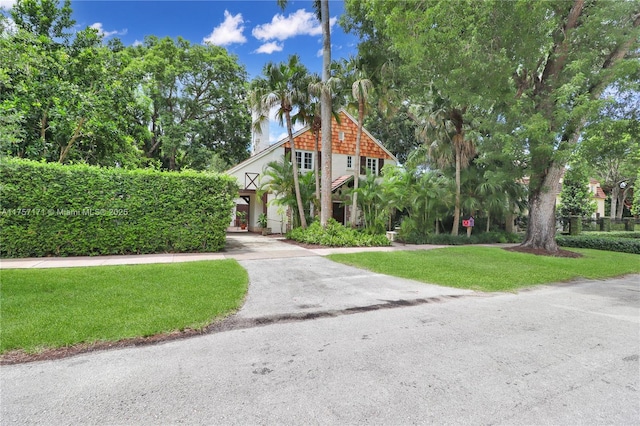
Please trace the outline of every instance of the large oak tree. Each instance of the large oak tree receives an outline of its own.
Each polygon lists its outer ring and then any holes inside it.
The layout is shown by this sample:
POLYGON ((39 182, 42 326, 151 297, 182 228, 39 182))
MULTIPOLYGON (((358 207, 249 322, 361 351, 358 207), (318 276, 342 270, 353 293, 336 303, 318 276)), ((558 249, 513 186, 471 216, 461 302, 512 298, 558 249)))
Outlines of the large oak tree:
POLYGON ((354 22, 361 21, 360 30, 370 34, 383 33, 389 42, 386 47, 400 58, 399 70, 415 96, 420 97, 431 84, 436 84, 454 103, 474 106, 483 113, 486 123, 493 121, 493 134, 502 133, 503 151, 520 152, 525 173, 529 175, 529 221, 524 246, 554 251, 558 249, 555 239, 555 201, 559 180, 570 155, 574 151, 584 126, 600 108, 602 92, 615 81, 638 78, 639 67, 640 2, 634 1, 559 0, 554 2, 445 0, 387 2, 372 0, 347 0, 347 10, 354 22))

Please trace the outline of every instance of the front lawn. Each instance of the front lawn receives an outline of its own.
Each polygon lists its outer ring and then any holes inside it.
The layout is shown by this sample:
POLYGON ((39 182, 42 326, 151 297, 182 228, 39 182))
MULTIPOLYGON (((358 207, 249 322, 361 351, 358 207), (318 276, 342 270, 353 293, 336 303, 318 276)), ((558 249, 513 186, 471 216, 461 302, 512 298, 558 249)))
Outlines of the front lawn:
POLYGON ((572 280, 580 277, 596 279, 618 276, 633 273, 640 273, 640 259, 639 255, 584 249, 571 249, 584 255, 580 258, 567 258, 542 256, 508 251, 500 248, 492 248, 464 246, 429 250, 385 252, 372 252, 348 254, 333 254, 328 256, 331 260, 370 270, 379 273, 447 286, 483 291, 511 291, 524 287, 540 284, 572 280))
POLYGON ((166 264, 113 266, 77 268, 1 270, 1 283, 0 353, 20 349, 30 353, 82 343, 91 343, 141 337, 190 328, 196 329, 204 327, 217 318, 227 315, 240 307, 247 289, 249 275, 235 260, 221 260, 166 264))

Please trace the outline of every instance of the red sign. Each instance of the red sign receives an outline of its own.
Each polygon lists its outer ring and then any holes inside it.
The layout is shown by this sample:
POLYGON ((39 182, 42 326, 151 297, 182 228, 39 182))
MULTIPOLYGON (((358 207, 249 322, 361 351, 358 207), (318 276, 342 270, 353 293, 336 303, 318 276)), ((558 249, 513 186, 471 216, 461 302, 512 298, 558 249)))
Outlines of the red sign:
POLYGON ((474 219, 475 218, 471 217, 467 220, 462 219, 462 226, 465 227, 474 227, 474 219))

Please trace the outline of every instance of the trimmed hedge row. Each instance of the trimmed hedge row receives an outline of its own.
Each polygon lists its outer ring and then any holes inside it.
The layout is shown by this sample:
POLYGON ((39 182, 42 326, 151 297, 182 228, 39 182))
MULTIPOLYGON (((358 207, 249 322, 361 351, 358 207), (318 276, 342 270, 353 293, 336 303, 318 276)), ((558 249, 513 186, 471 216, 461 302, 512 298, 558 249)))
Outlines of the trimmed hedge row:
POLYGON ((0 257, 26 257, 156 253, 163 252, 205 252, 221 250, 225 243, 225 232, 238 191, 236 180, 224 175, 184 172, 179 173, 144 170, 107 169, 84 165, 65 166, 54 163, 41 163, 18 159, 4 159, 0 169, 0 257))
POLYGON ((405 241, 406 243, 415 244, 453 245, 486 244, 511 243, 518 243, 522 242, 522 236, 517 234, 504 232, 480 232, 467 237, 466 234, 457 235, 455 236, 447 233, 437 234, 429 234, 425 235, 405 241))
POLYGON ((584 248, 601 250, 636 254, 640 254, 640 240, 636 238, 625 238, 595 237, 582 235, 578 236, 558 235, 556 238, 556 242, 562 247, 584 248))
POLYGON ((358 231, 354 229, 345 227, 330 217, 326 229, 322 228, 318 221, 314 221, 307 229, 300 228, 295 228, 287 233, 285 237, 299 242, 334 247, 358 247, 387 246, 391 245, 390 241, 383 235, 373 235, 358 231))

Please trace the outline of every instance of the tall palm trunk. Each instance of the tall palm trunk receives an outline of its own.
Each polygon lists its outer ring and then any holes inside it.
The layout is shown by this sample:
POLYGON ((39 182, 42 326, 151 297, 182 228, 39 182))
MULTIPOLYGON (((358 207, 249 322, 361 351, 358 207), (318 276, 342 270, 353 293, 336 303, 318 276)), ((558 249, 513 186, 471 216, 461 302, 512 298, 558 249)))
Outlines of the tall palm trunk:
POLYGON ((317 115, 314 117, 314 121, 312 125, 315 138, 315 159, 314 163, 315 183, 315 192, 316 204, 319 209, 321 205, 320 184, 320 171, 319 140, 321 128, 321 119, 317 115))
POLYGON ((451 235, 458 235, 458 231, 460 219, 461 191, 461 143, 463 143, 463 136, 460 134, 456 134, 453 139, 454 144, 455 156, 455 177, 456 191, 455 198, 454 215, 454 219, 451 232, 451 235))
POLYGON ((298 210, 299 211, 300 223, 303 229, 307 227, 306 219, 304 211, 304 207, 302 201, 300 189, 298 170, 295 146, 294 141, 292 130, 292 125, 290 113, 291 107, 284 107, 285 111, 286 122, 289 139, 291 150, 294 184, 294 188, 298 210))
POLYGON ((356 139, 355 155, 354 174, 354 187, 351 216, 351 226, 355 228, 357 219, 357 198, 358 194, 357 191, 359 186, 360 162, 361 141, 362 129, 362 123, 364 119, 364 100, 360 98, 358 106, 358 125, 356 139))
POLYGON ((323 86, 321 94, 322 143, 322 186, 320 223, 324 228, 328 224, 328 220, 333 216, 332 193, 332 159, 331 120, 332 102, 330 89, 328 83, 330 76, 331 52, 329 12, 329 4, 328 0, 321 0, 320 4, 321 8, 321 20, 323 36, 323 61, 322 78, 323 86))

